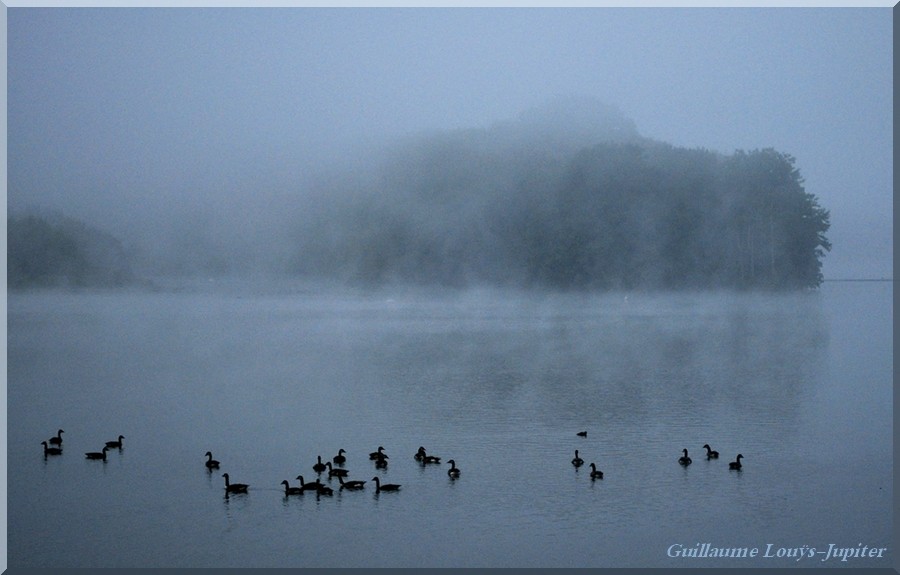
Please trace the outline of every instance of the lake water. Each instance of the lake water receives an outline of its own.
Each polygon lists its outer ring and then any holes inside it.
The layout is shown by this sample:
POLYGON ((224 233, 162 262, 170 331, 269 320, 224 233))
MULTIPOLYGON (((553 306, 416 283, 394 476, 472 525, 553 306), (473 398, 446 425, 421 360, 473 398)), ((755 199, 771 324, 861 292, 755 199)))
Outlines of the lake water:
POLYGON ((296 286, 269 288, 220 284, 157 292, 9 294, 8 305, 8 567, 677 567, 892 566, 893 283, 826 283, 819 292, 771 296, 721 293, 677 294, 529 295, 487 291, 431 294, 406 290, 320 292, 296 286), (284 497, 281 480, 313 479, 315 458, 331 459, 342 447, 351 479, 369 480, 363 491, 284 497), (879 557, 776 556, 806 546, 824 552, 829 548, 887 548, 879 557), (716 548, 759 549, 755 558, 670 557, 707 543, 716 548), (448 479, 447 465, 422 466, 412 458, 419 445, 462 469, 459 480, 448 479), (64 455, 44 458, 40 443, 64 428, 64 455), (105 464, 83 456, 122 434, 124 449, 111 451, 105 464), (250 486, 249 493, 225 498, 223 472, 250 486), (390 458, 387 469, 378 470, 367 455, 382 445, 390 458), (593 482, 587 465, 575 470, 574 450, 605 473, 593 482), (372 478, 376 475, 403 488, 376 495, 372 478), (222 470, 207 473, 204 454, 211 449, 222 470), (721 452, 719 460, 706 460, 704 442, 721 452), (686 468, 676 462, 685 447, 694 461, 686 468), (744 469, 727 469, 740 451, 744 469))

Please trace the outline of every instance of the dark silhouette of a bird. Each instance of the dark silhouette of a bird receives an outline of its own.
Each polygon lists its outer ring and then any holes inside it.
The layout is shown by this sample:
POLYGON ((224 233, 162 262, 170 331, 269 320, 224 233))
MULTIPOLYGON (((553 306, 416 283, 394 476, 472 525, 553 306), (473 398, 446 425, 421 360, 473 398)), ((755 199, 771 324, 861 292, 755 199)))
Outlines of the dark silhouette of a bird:
POLYGON ((56 436, 49 439, 49 444, 52 446, 61 446, 62 442, 62 434, 65 430, 59 429, 56 436))
POLYGON ((204 455, 208 458, 204 465, 210 470, 219 468, 220 462, 213 459, 212 453, 209 451, 204 455))
POLYGON ((354 490, 359 489, 363 489, 366 482, 361 480, 351 480, 345 481, 342 476, 338 476, 339 481, 341 489, 349 489, 354 490))
POLYGON ((226 495, 234 493, 247 493, 249 485, 241 483, 230 483, 230 478, 228 473, 224 473, 223 476, 225 480, 225 489, 226 495))
POLYGON ((381 485, 379 477, 375 476, 372 480, 376 482, 376 492, 387 491, 398 491, 402 485, 396 484, 390 484, 390 483, 381 485))
POLYGON ((575 449, 575 457, 571 460, 572 464, 576 467, 581 467, 579 466, 583 465, 584 461, 579 455, 579 451, 575 449))
POLYGON ((101 452, 89 452, 85 453, 86 459, 97 460, 101 460, 106 461, 106 453, 109 448, 104 446, 101 452))
POLYGON ((106 442, 106 446, 112 449, 116 448, 121 449, 122 447, 122 441, 125 437, 121 435, 119 435, 117 440, 113 441, 108 441, 106 442))
POLYGON ((288 480, 283 480, 282 483, 285 487, 285 496, 295 495, 299 495, 303 493, 303 489, 299 487, 290 487, 288 480))

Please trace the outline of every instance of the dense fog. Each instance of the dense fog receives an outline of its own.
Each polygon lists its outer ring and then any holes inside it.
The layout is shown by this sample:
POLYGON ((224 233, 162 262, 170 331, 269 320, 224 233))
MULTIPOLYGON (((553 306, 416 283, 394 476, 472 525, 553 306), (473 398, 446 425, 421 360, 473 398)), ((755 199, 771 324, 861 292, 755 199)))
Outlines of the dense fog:
POLYGON ((160 10, 9 9, 9 70, 8 285, 146 285, 161 278, 285 277, 326 279, 363 286, 397 282, 461 287, 481 284, 559 289, 742 287, 781 288, 814 287, 829 277, 890 277, 892 247, 890 10, 420 10, 216 9, 160 10))
POLYGON ((772 149, 736 152, 728 156, 702 149, 684 149, 641 136, 632 121, 604 103, 566 99, 523 113, 519 118, 487 128, 418 134, 374 152, 370 163, 322 175, 308 189, 257 214, 251 234, 210 218, 183 216, 169 238, 116 238, 63 217, 15 216, 10 221, 9 284, 14 287, 34 285, 124 285, 142 277, 198 275, 216 277, 262 273, 372 285, 401 282, 458 287, 486 284, 558 289, 784 288, 815 287, 822 281, 821 260, 831 245, 826 236, 830 215, 805 188, 791 156, 772 149))

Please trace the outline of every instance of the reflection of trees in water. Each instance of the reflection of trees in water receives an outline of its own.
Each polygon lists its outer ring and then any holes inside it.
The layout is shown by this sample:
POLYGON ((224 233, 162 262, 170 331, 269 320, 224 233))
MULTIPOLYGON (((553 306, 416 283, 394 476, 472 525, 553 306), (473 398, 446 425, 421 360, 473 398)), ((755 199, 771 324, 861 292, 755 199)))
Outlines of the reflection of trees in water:
POLYGON ((737 425, 766 423, 789 431, 795 422, 803 391, 817 380, 828 337, 816 294, 759 295, 738 294, 708 296, 653 296, 641 307, 623 306, 617 296, 589 296, 587 300, 561 299, 482 318, 477 306, 436 322, 414 323, 389 334, 375 365, 386 373, 403 373, 403 377, 391 383, 399 392, 428 395, 435 420, 485 417, 496 423, 532 422, 552 427, 580 426, 595 422, 662 424, 703 420, 716 421, 731 420, 737 425))

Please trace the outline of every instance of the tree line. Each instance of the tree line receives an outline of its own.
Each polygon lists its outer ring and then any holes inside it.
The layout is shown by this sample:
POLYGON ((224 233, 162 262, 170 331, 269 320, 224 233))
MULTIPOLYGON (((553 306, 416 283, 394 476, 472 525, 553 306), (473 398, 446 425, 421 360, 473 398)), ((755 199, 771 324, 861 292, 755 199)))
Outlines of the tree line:
MULTIPOLYGON (((229 263, 201 273, 252 273, 252 261, 271 256, 276 273, 370 285, 397 282, 451 286, 489 285, 562 290, 673 289, 797 289, 818 287, 822 281, 822 259, 831 248, 827 236, 830 214, 806 188, 793 156, 770 148, 722 154, 703 149, 685 149, 640 136, 630 121, 609 114, 592 123, 555 115, 551 120, 501 124, 491 128, 438 133, 409 139, 390 148, 378 164, 344 178, 323 179, 317 188, 297 193, 295 205, 273 206, 278 233, 260 234, 267 242, 250 250, 234 249, 243 238, 231 235, 223 243, 197 246, 206 260, 229 263)), ((117 238, 71 218, 21 215, 8 218, 8 286, 15 288, 38 286, 118 286, 136 282, 133 263, 117 238)), ((145 260, 140 272, 178 268, 155 261, 149 270, 145 260)))
POLYGON ((831 246, 825 235, 830 226, 828 213, 807 190, 792 156, 769 148, 724 155, 701 149, 686 149, 638 138, 605 142, 562 153, 520 146, 503 149, 485 147, 479 134, 459 133, 419 142, 399 155, 369 187, 348 204, 329 202, 326 195, 301 235, 295 269, 308 274, 326 273, 365 284, 395 281, 465 285, 480 283, 556 289, 789 289, 817 287, 822 281, 822 259, 831 246))

